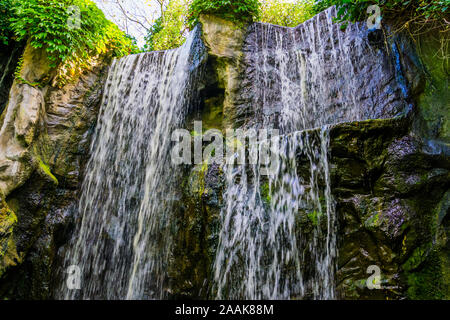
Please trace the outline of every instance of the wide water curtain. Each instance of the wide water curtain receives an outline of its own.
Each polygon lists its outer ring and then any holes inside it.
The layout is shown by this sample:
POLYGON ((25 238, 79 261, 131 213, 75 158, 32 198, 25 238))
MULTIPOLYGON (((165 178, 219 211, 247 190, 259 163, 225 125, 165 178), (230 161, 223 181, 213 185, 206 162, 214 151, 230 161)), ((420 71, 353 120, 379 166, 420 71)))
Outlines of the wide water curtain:
POLYGON ((70 246, 66 254, 65 268, 72 265, 79 267, 83 276, 81 290, 68 290, 63 283, 62 298, 71 299, 157 299, 166 297, 165 286, 168 256, 171 244, 169 228, 172 218, 171 214, 177 191, 175 182, 180 173, 170 162, 171 132, 182 125, 189 106, 190 92, 194 86, 190 83, 193 67, 192 55, 196 48, 194 31, 183 46, 174 50, 133 55, 114 61, 109 73, 98 123, 91 149, 91 158, 87 166, 79 208, 79 219, 81 223, 75 231, 70 246))
MULTIPOLYGON (((350 36, 355 30, 340 31, 338 26, 332 22, 333 10, 328 10, 325 15, 318 16, 296 28, 285 28, 264 24, 256 24, 251 27, 247 50, 249 69, 255 75, 253 93, 254 120, 247 122, 247 128, 270 128, 277 126, 280 130, 278 159, 279 163, 276 173, 268 176, 260 175, 261 166, 230 165, 226 167, 226 187, 222 212, 222 228, 215 264, 215 293, 218 298, 253 299, 285 299, 296 298, 335 299, 336 240, 337 226, 334 201, 331 192, 328 152, 330 124, 376 117, 376 110, 361 108, 366 99, 360 85, 363 72, 354 65, 351 57, 367 56, 367 61, 374 58, 365 37, 350 36)), ((360 25, 352 25, 358 33, 360 25)))

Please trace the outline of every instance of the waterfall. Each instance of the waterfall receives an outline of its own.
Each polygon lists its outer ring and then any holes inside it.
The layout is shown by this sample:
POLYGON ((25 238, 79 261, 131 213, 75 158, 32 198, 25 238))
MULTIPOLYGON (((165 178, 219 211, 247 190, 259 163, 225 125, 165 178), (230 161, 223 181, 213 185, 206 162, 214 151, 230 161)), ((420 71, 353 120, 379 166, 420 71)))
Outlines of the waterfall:
POLYGON ((230 164, 225 166, 226 184, 222 214, 222 228, 214 267, 217 299, 285 299, 310 297, 316 299, 335 299, 334 286, 334 279, 336 251, 336 222, 334 202, 331 192, 328 159, 329 129, 325 125, 320 131, 297 131, 291 134, 278 137, 278 163, 275 172, 267 176, 261 175, 261 164, 251 166, 230 164), (306 168, 310 170, 302 172, 306 168))
MULTIPOLYGON (((256 23, 250 26, 244 49, 244 80, 251 83, 249 112, 238 113, 252 116, 244 121, 243 129, 279 129, 281 135, 272 138, 278 145, 275 170, 267 175, 263 171, 263 163, 249 164, 223 164, 225 185, 221 213, 221 228, 212 271, 211 291, 205 295, 222 299, 335 299, 335 276, 337 255, 337 218, 331 189, 329 143, 330 125, 342 122, 394 116, 400 103, 389 110, 370 100, 372 95, 364 91, 367 73, 384 67, 377 62, 381 54, 371 49, 363 35, 365 29, 356 23, 343 32, 331 21, 335 12, 331 9, 294 29, 256 23), (367 61, 367 68, 360 62, 354 64, 354 59, 367 61)), ((76 229, 65 253, 64 270, 72 266, 78 267, 83 277, 80 290, 61 289, 61 299, 167 299, 169 289, 167 272, 171 258, 174 211, 180 200, 181 168, 170 165, 171 131, 183 126, 201 81, 196 78, 200 41, 194 31, 180 49, 129 56, 114 62, 110 69, 79 204, 76 229)), ((389 95, 396 89, 390 83, 392 77, 386 77, 380 85, 389 95)))
POLYGON ((12 64, 15 57, 16 56, 12 53, 9 57, 5 65, 2 65, 2 72, 0 78, 0 88, 4 86, 5 79, 9 74, 11 71, 11 64, 12 64))
POLYGON ((324 125, 372 118, 383 118, 373 101, 370 101, 370 94, 364 91, 364 84, 367 80, 367 73, 378 71, 383 66, 379 62, 379 53, 369 46, 363 25, 353 23, 344 31, 340 30, 339 24, 333 23, 332 18, 336 13, 330 9, 295 28, 280 27, 268 24, 252 24, 246 51, 250 57, 249 68, 256 74, 253 80, 255 95, 253 109, 257 123, 251 123, 257 126, 270 126, 277 122, 279 127, 284 133, 320 127, 324 125))
POLYGON ((79 203, 78 224, 65 255, 64 273, 70 265, 79 268, 82 275, 81 290, 71 290, 63 283, 61 299, 158 299, 166 297, 165 289, 168 258, 171 244, 170 235, 172 208, 178 197, 176 182, 181 172, 170 164, 171 132, 182 125, 194 95, 195 86, 193 76, 197 68, 194 64, 199 44, 197 31, 192 32, 183 46, 173 50, 132 55, 113 62, 109 72, 98 122, 91 148, 91 157, 87 165, 79 203))
POLYGON ((362 70, 358 70, 352 59, 366 55, 371 59, 375 56, 364 37, 355 37, 361 27, 358 23, 341 32, 338 25, 331 22, 334 12, 332 8, 323 15, 319 15, 296 28, 286 28, 265 24, 255 24, 251 27, 247 52, 248 70, 254 70, 253 89, 253 119, 246 124, 246 128, 279 128, 282 134, 279 138, 278 167, 276 173, 265 177, 260 174, 261 165, 248 166, 235 164, 225 166, 226 184, 222 214, 222 228, 214 268, 216 298, 247 299, 335 299, 335 275, 337 252, 336 245, 337 221, 334 201, 331 192, 328 148, 329 144, 329 125, 341 122, 353 121, 377 117, 377 110, 360 108, 367 99, 361 88, 362 70), (336 79, 340 79, 338 87, 330 85, 336 79), (326 23, 320 23, 319 19, 326 19, 326 23))

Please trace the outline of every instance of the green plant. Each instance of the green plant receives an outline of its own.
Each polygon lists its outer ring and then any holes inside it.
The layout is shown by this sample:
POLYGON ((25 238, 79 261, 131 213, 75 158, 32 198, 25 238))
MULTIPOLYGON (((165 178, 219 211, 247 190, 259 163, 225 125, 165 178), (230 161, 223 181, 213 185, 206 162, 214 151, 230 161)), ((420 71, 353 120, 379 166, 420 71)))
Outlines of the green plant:
POLYGON ((184 43, 186 36, 185 37, 186 23, 186 14, 189 2, 188 0, 170 0, 164 13, 164 19, 160 18, 156 19, 146 38, 146 44, 143 50, 151 51, 172 49, 180 46, 184 43))
POLYGON ((391 36, 401 32, 407 32, 416 43, 420 36, 424 35, 431 36, 430 31, 438 31, 434 34, 442 33, 441 47, 437 57, 448 63, 448 48, 450 40, 448 33, 450 29, 450 23, 448 20, 450 0, 317 0, 313 10, 317 13, 331 6, 336 5, 337 11, 337 16, 335 21, 343 23, 341 28, 345 28, 349 22, 363 21, 369 18, 371 14, 366 12, 370 5, 378 5, 381 12, 381 16, 384 21, 389 21, 390 29, 387 31, 391 36))
POLYGON ((28 81, 21 76, 21 72, 23 67, 24 62, 24 58, 23 56, 19 58, 16 69, 15 70, 15 74, 14 72, 15 78, 16 80, 23 84, 27 84, 33 87, 40 87, 43 85, 40 83, 32 83, 28 81))
POLYGON ((313 10, 317 13, 331 6, 336 5, 337 9, 337 21, 345 21, 353 22, 365 20, 368 16, 367 9, 370 5, 379 5, 382 14, 386 18, 404 24, 412 21, 425 23, 426 22, 430 23, 436 20, 444 20, 444 16, 449 13, 450 0, 317 0, 313 10))
POLYGON ((164 27, 162 22, 162 18, 161 17, 155 20, 155 21, 148 32, 147 36, 145 38, 146 44, 145 44, 143 49, 146 51, 154 51, 156 46, 155 43, 155 36, 162 31, 164 27))
POLYGON ((38 158, 38 161, 39 167, 43 174, 44 174, 52 180, 55 185, 58 185, 58 180, 52 173, 49 166, 43 162, 41 158, 38 158))
POLYGON ((10 43, 12 35, 12 32, 10 24, 10 19, 12 15, 12 0, 0 0, 0 44, 8 45, 10 43))
MULTIPOLYGON (((443 271, 445 266, 439 256, 439 253, 434 249, 429 249, 429 252, 425 255, 421 253, 420 262, 415 262, 417 266, 412 270, 406 270, 405 274, 407 278, 407 282, 408 286, 407 293, 408 298, 412 300, 440 300, 448 298, 447 295, 448 289, 445 284, 443 271)), ((407 263, 412 259, 419 259, 415 255, 416 251, 410 259, 409 259, 407 263)))
POLYGON ((307 213, 307 215, 309 219, 313 224, 315 226, 317 226, 319 223, 320 218, 322 215, 322 213, 318 211, 315 210, 312 212, 307 213))
POLYGON ((244 23, 254 21, 259 17, 260 11, 260 4, 259 0, 193 0, 189 8, 188 24, 191 29, 197 24, 200 14, 213 14, 222 18, 238 23, 244 23))
POLYGON ((272 199, 271 197, 271 193, 270 186, 268 182, 262 184, 260 188, 260 192, 262 200, 268 205, 270 205, 272 199))
POLYGON ((44 49, 47 53, 51 68, 60 66, 58 76, 59 83, 64 84, 71 78, 80 73, 81 69, 87 67, 92 57, 109 52, 114 56, 121 56, 131 53, 136 50, 131 39, 118 29, 116 25, 106 19, 102 11, 90 0, 11 0, 13 13, 10 19, 11 28, 15 35, 17 41, 28 40, 32 47, 44 49))
POLYGON ((294 27, 313 17, 315 13, 314 8, 314 0, 301 0, 294 2, 288 2, 276 0, 263 0, 261 6, 260 22, 275 24, 281 26, 294 27))

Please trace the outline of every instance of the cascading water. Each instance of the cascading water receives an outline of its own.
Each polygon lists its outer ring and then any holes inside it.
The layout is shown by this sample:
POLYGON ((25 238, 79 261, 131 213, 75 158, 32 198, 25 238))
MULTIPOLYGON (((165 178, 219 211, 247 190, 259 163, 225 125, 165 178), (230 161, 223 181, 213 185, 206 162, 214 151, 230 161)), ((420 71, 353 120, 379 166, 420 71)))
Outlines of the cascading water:
MULTIPOLYGON (((263 174, 263 164, 224 164, 225 187, 221 212, 221 227, 213 270, 213 284, 205 295, 228 299, 335 299, 336 237, 337 224, 334 201, 331 193, 329 159, 329 125, 342 122, 395 116, 401 108, 402 101, 371 101, 373 95, 365 91, 366 73, 384 67, 378 62, 383 55, 371 49, 362 33, 367 31, 356 23, 343 32, 332 22, 333 8, 295 28, 285 28, 264 24, 252 24, 244 48, 245 81, 251 82, 251 90, 244 92, 242 101, 252 100, 249 106, 239 100, 248 110, 239 110, 239 115, 253 115, 247 119, 238 119, 244 129, 279 129, 282 135, 271 139, 278 142, 275 170, 268 175, 263 174), (367 61, 366 66, 352 64, 354 59, 367 61)), ((130 56, 113 62, 106 85, 104 98, 79 205, 78 225, 66 253, 64 271, 70 266, 79 266, 83 276, 81 290, 69 290, 65 284, 61 291, 61 299, 121 299, 167 298, 167 272, 171 258, 174 205, 180 199, 178 182, 183 172, 170 164, 171 131, 182 126, 200 81, 193 80, 198 66, 192 61, 200 41, 193 32, 183 47, 175 50, 130 56)), ((397 88, 390 82, 394 77, 385 72, 386 76, 374 90, 385 90, 389 98, 397 88)))
POLYGON ((253 112, 257 121, 254 126, 270 126, 277 122, 283 133, 320 127, 327 124, 375 118, 380 118, 379 111, 374 108, 363 108, 369 97, 362 87, 366 70, 360 70, 361 66, 352 62, 366 56, 368 67, 379 68, 379 63, 376 63, 377 55, 359 29, 364 27, 357 24, 350 25, 345 31, 339 30, 339 25, 332 22, 334 10, 328 10, 323 14, 317 16, 295 28, 288 28, 265 24, 256 24, 251 28, 252 40, 249 46, 258 48, 251 53, 254 58, 250 62, 258 80, 265 85, 255 85, 254 90, 256 95, 253 112))
POLYGON ((11 54, 8 59, 6 63, 6 64, 1 66, 2 72, 0 75, 0 87, 2 87, 3 86, 7 76, 10 71, 11 66, 15 57, 14 54, 11 54))
POLYGON ((334 206, 329 183, 327 132, 325 127, 320 133, 303 131, 276 138, 278 146, 276 170, 267 176, 262 175, 262 165, 225 165, 226 183, 226 190, 224 194, 224 207, 222 211, 222 226, 215 264, 215 278, 218 298, 239 299, 280 299, 301 298, 308 294, 314 298, 334 299, 333 282, 334 278, 335 238, 335 225, 334 206), (298 233, 301 226, 300 213, 314 221, 314 228, 308 237, 298 233), (297 159, 306 158, 309 162, 309 173, 301 174, 297 159))
POLYGON ((300 298, 335 299, 336 226, 335 206, 331 191, 328 159, 329 129, 328 125, 346 121, 353 121, 376 117, 376 110, 364 110, 359 106, 366 98, 359 88, 361 73, 352 63, 351 56, 360 56, 368 52, 368 42, 362 37, 349 37, 355 30, 339 31, 339 26, 332 22, 333 10, 328 10, 325 15, 318 16, 296 28, 286 28, 262 24, 253 25, 254 40, 250 47, 256 48, 250 60, 250 70, 255 70, 253 117, 247 124, 246 128, 279 128, 282 134, 279 138, 278 166, 275 174, 264 177, 260 174, 260 166, 230 165, 225 166, 226 184, 222 214, 222 229, 214 267, 217 297, 243 299, 281 299, 300 298), (330 79, 341 79, 339 88, 330 86, 330 79), (326 23, 319 23, 318 18, 326 18, 326 23), (309 172, 300 172, 304 167, 309 168, 309 172))
POLYGON ((189 109, 189 104, 194 95, 195 84, 191 82, 197 69, 194 56, 199 49, 197 31, 193 31, 183 46, 174 50, 133 55, 114 61, 109 73, 98 123, 91 149, 91 159, 88 163, 79 206, 79 218, 81 222, 75 232, 65 257, 64 270, 73 265, 79 267, 83 276, 80 290, 69 290, 64 282, 60 298, 71 299, 123 299, 164 298, 168 256, 171 244, 170 237, 171 209, 177 198, 176 182, 181 172, 171 165, 170 152, 172 131, 181 125, 189 109))

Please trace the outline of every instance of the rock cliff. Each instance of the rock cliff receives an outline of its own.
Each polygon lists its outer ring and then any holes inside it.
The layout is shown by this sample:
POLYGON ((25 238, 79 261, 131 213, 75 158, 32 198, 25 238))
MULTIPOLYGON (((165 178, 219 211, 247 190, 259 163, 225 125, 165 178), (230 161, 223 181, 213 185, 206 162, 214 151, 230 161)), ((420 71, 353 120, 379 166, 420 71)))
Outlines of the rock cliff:
MULTIPOLYGON (((437 63, 432 56, 440 42, 436 34, 420 38, 422 51, 404 33, 380 42, 375 31, 369 31, 363 23, 352 24, 344 32, 331 21, 332 10, 327 10, 296 28, 285 28, 257 23, 244 28, 210 15, 201 16, 202 39, 208 51, 198 107, 188 118, 203 121, 204 129, 215 128, 222 130, 241 127, 277 127, 286 135, 301 129, 309 129, 312 137, 319 135, 317 127, 330 123, 329 159, 332 194, 336 203, 338 252, 336 276, 337 297, 343 299, 391 299, 449 298, 450 242, 449 188, 450 184, 448 78, 448 63, 437 63), (382 290, 369 290, 366 285, 367 267, 379 265, 382 275, 382 290), (284 105, 301 106, 287 116, 282 114, 284 105), (296 118, 302 113, 302 123, 296 118)), ((94 59, 92 66, 75 81, 60 88, 52 86, 54 70, 50 68, 44 52, 26 45, 20 60, 20 49, 8 48, 8 54, 0 56, 0 64, 5 65, 0 87, 0 299, 48 299, 53 297, 56 284, 55 272, 59 267, 58 250, 66 241, 75 223, 74 216, 92 135, 96 124, 109 59, 94 59), (20 68, 15 81, 12 72, 17 64, 20 68)), ((212 266, 217 248, 224 183, 223 171, 220 166, 204 164, 186 167, 181 185, 183 193, 175 214, 175 238, 168 272, 170 296, 176 298, 215 298, 212 266)), ((298 232, 311 229, 315 219, 300 220, 298 232)), ((299 176, 310 171, 309 163, 300 163, 299 176)), ((313 233, 297 234, 308 242, 313 233)))
MULTIPOLYGON (((44 51, 33 48, 27 45, 21 58, 9 63, 15 66, 19 64, 19 74, 11 85, 8 99, 1 117, 0 152, 0 196, 1 200, 0 235, 0 295, 6 298, 46 298, 50 296, 53 259, 67 223, 66 218, 71 206, 76 203, 78 187, 82 179, 82 170, 88 154, 91 133, 95 125, 101 96, 103 80, 106 75, 106 62, 99 60, 93 61, 91 67, 75 81, 61 88, 53 87, 51 81, 55 71, 50 68, 44 51)), ((3 76, 13 79, 11 73, 3 76)))

